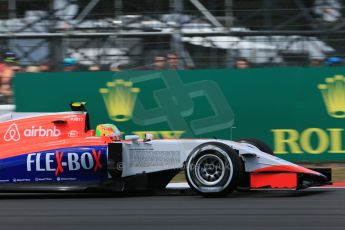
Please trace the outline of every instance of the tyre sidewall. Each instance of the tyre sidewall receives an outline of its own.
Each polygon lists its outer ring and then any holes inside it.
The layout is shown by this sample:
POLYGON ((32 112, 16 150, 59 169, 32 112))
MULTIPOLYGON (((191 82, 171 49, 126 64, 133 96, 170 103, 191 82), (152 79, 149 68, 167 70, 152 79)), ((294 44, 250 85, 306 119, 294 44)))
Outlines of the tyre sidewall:
POLYGON ((201 145, 195 148, 191 153, 186 162, 186 178, 189 185, 196 192, 205 196, 222 196, 227 194, 231 192, 237 185, 243 171, 242 163, 236 151, 224 144, 215 142, 216 143, 210 142, 201 145), (222 160, 222 161, 225 166, 224 171, 224 175, 220 181, 216 184, 212 185, 205 185, 197 178, 196 174, 196 170, 198 160, 208 154, 213 155, 222 160))

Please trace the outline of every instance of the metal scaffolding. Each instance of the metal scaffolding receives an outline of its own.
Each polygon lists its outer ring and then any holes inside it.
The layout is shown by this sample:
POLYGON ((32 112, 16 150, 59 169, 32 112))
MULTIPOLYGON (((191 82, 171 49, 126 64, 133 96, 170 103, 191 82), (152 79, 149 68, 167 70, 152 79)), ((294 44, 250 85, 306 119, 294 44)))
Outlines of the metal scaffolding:
MULTIPOLYGON (((297 44, 304 44, 314 38, 321 40, 314 43, 327 42, 323 47, 336 46, 338 51, 344 48, 339 39, 344 34, 345 20, 335 17, 343 12, 343 7, 336 6, 332 21, 326 20, 319 9, 324 6, 317 0, 312 3, 301 0, 286 1, 280 0, 221 0, 213 1, 213 6, 211 10, 207 1, 201 0, 172 0, 164 2, 157 0, 138 1, 134 0, 92 0, 88 1, 78 0, 61 0, 57 1, 37 0, 30 1, 24 0, 0 0, 2 8, 7 7, 6 18, 0 18, 0 42, 3 50, 13 50, 20 56, 22 65, 33 65, 45 62, 54 63, 56 70, 61 70, 63 57, 72 54, 81 59, 85 65, 108 65, 114 62, 118 62, 131 68, 142 66, 149 68, 154 56, 161 52, 174 52, 178 57, 178 67, 182 69, 187 67, 232 67, 236 59, 244 53, 241 49, 246 49, 242 44, 257 44, 261 45, 260 52, 265 51, 270 52, 279 45, 273 44, 273 40, 277 43, 279 37, 290 40, 290 47, 297 44), (148 12, 159 1, 160 12, 148 12), (107 6, 106 13, 103 13, 103 8, 98 8, 102 4, 107 6), (34 4, 36 8, 30 8, 30 4, 34 4), (260 38, 265 42, 260 44, 260 38), (41 6, 37 11, 37 5, 41 6)), ((275 58, 273 62, 266 58, 264 65, 277 63, 284 65, 275 58)), ((284 49, 276 50, 275 55, 285 56, 284 49)), ((326 49, 328 53, 332 49, 326 49)), ((294 48, 292 53, 298 49, 294 48)), ((301 56, 305 56, 302 51, 301 56)))

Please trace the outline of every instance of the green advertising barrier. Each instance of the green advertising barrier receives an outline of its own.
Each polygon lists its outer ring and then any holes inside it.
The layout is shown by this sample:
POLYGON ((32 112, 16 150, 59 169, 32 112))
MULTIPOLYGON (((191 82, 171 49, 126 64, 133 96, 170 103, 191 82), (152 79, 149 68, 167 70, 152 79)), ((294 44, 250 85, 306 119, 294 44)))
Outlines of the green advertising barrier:
POLYGON ((68 110, 68 104, 72 101, 86 101, 91 117, 91 123, 93 127, 100 123, 114 123, 126 134, 134 133, 142 136, 146 132, 151 132, 158 138, 188 138, 203 137, 235 140, 242 137, 253 137, 261 139, 269 144, 280 157, 293 161, 345 161, 345 79, 345 68, 340 67, 326 68, 288 68, 205 70, 165 71, 131 71, 118 73, 102 72, 47 73, 37 74, 22 73, 17 75, 14 82, 16 97, 17 112, 51 112, 68 110))

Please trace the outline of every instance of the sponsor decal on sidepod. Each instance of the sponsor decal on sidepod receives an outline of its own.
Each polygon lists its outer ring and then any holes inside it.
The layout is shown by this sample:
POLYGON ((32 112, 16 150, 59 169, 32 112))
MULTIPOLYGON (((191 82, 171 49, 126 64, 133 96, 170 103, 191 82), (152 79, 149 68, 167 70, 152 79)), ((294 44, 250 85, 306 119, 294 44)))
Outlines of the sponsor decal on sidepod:
MULTIPOLYGON (((30 128, 28 128, 24 130, 22 134, 26 137, 57 137, 61 135, 61 131, 55 127, 51 128, 43 128, 42 126, 38 126, 38 127, 33 126, 30 128)), ((18 124, 12 123, 9 127, 5 133, 4 138, 5 142, 14 141, 19 141, 21 138, 21 134, 18 128, 18 124)))
POLYGON ((65 172, 65 170, 70 171, 75 171, 83 169, 86 170, 93 170, 93 172, 96 172, 103 167, 101 161, 101 150, 97 151, 92 149, 92 152, 84 152, 80 154, 71 152, 65 152, 67 153, 57 151, 53 152, 43 153, 32 153, 27 155, 26 166, 27 164, 27 171, 31 172, 32 171, 40 172, 45 171, 49 172, 50 171, 55 171, 55 177, 65 172))

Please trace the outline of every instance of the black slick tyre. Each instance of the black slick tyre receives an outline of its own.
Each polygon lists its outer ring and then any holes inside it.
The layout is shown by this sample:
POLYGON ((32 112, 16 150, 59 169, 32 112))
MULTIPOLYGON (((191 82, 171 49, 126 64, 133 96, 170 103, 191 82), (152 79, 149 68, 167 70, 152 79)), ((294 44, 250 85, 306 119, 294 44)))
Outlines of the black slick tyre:
POLYGON ((272 149, 265 143, 262 141, 258 139, 252 138, 240 138, 242 139, 234 140, 237 142, 250 144, 254 146, 260 150, 271 155, 274 155, 274 153, 272 149))
POLYGON ((243 169, 243 165, 240 158, 235 150, 224 144, 216 142, 208 142, 197 147, 193 150, 187 159, 185 166, 186 167, 185 172, 186 178, 189 185, 194 191, 203 196, 208 197, 220 197, 225 196, 232 192, 238 185, 243 177, 244 170, 243 169))

